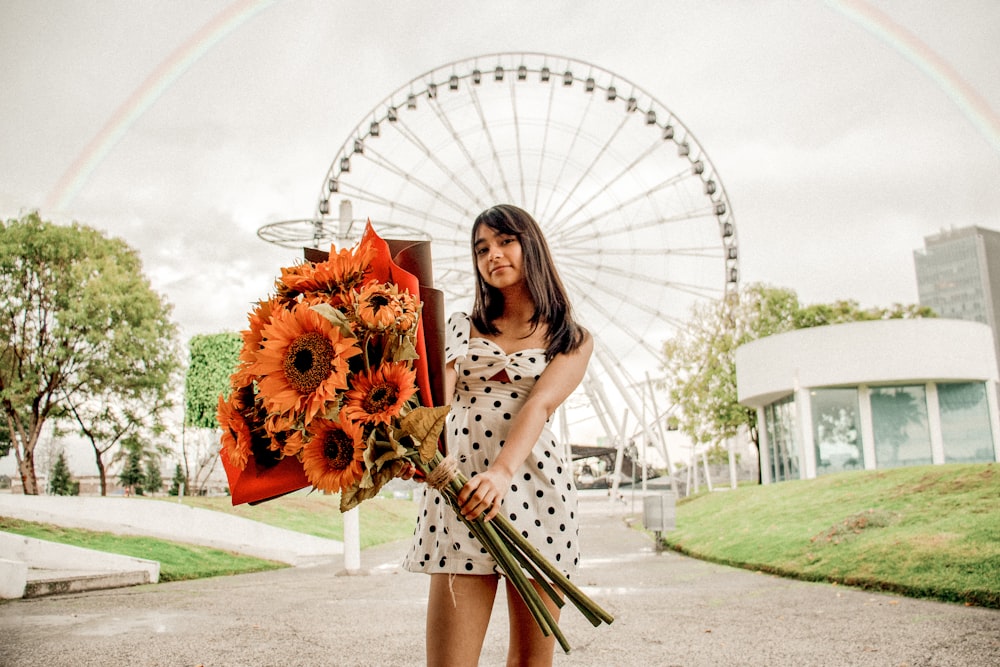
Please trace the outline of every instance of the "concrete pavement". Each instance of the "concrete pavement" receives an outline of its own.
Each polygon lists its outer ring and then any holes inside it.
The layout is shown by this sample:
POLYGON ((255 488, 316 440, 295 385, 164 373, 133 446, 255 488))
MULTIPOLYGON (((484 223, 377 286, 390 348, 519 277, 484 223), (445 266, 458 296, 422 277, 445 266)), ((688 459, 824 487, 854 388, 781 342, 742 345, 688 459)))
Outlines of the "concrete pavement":
MULTIPOLYGON (((1000 665, 1000 611, 902 598, 829 585, 799 582, 703 562, 668 552, 656 553, 649 537, 625 526, 622 507, 611 507, 604 496, 584 496, 581 506, 581 542, 585 555, 577 583, 617 618, 612 625, 592 628, 573 607, 566 607, 560 624, 574 650, 568 656, 557 650, 556 665, 778 666, 944 667, 1000 665)), ((260 573, 0 603, 0 666, 82 666, 124 663, 134 666, 226 666, 413 665, 422 663, 427 577, 401 571, 398 566, 408 544, 395 543, 362 552, 363 576, 344 576, 339 562, 260 573)), ((506 610, 500 594, 480 664, 503 665, 505 652, 506 610)))

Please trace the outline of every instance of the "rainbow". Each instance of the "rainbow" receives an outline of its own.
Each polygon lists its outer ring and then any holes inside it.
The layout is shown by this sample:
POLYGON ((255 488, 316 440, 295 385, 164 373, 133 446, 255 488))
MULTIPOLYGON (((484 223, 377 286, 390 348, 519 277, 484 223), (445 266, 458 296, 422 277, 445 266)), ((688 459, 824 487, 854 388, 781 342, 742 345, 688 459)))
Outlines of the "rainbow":
POLYGON ((892 20, 889 16, 862 0, 827 0, 827 5, 870 32, 902 55, 937 84, 957 106, 964 115, 999 153, 1000 151, 1000 117, 987 102, 951 65, 911 32, 892 20))
POLYGON ((136 122, 170 86, 214 46, 235 30, 271 5, 275 0, 238 0, 219 13, 195 33, 158 65, 113 114, 73 162, 57 183, 47 199, 44 209, 58 211, 65 211, 96 168, 136 122))

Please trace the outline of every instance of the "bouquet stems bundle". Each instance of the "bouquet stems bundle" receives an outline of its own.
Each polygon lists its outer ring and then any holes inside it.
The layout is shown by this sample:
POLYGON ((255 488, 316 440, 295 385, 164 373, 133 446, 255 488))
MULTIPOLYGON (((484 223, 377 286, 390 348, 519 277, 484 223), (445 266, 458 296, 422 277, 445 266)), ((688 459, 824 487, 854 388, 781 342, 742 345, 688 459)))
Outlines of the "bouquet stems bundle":
POLYGON ((585 594, 560 570, 553 565, 500 513, 488 522, 479 517, 472 521, 462 516, 457 498, 468 479, 449 464, 445 464, 446 459, 438 450, 428 462, 417 456, 413 459, 418 469, 428 478, 433 478, 440 465, 447 468, 444 484, 435 485, 470 531, 497 562, 500 568, 514 586, 545 636, 554 636, 564 651, 568 653, 570 646, 531 580, 535 581, 544 593, 560 608, 564 605, 563 595, 568 598, 593 626, 613 622, 613 617, 585 594))

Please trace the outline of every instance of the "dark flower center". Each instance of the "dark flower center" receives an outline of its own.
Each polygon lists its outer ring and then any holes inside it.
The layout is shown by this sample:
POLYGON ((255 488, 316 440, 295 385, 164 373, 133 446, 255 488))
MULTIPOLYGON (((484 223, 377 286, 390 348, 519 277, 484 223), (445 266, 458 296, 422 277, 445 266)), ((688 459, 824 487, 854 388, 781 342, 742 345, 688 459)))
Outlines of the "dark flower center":
POLYGON ((320 332, 309 332, 298 337, 290 344, 286 353, 283 366, 286 377, 291 387, 301 394, 307 394, 312 392, 326 380, 330 374, 334 355, 334 349, 328 338, 320 332))
POLYGON ((270 468, 277 464, 280 459, 280 452, 272 448, 272 438, 268 435, 263 427, 257 427, 251 429, 250 449, 253 455, 253 460, 259 468, 265 469, 270 468))
POLYGON ((369 303, 374 311, 378 311, 380 308, 385 307, 390 303, 389 299, 383 294, 374 294, 369 299, 369 303))
POLYGON ((351 463, 353 459, 354 444, 351 438, 344 431, 337 429, 332 429, 327 432, 324 443, 324 455, 327 459, 331 468, 340 471, 345 470, 351 463))
POLYGON ((395 387, 391 385, 382 384, 373 386, 366 396, 364 402, 364 408, 367 413, 372 415, 381 413, 395 404, 398 398, 398 394, 395 387))

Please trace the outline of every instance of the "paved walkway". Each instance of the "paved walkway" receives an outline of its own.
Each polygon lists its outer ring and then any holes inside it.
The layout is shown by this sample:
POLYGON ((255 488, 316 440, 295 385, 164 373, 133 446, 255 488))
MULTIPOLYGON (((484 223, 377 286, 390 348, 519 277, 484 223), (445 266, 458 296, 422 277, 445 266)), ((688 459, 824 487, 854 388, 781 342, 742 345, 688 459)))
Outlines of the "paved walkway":
MULTIPOLYGON (((564 611, 561 626, 574 650, 566 656, 557 649, 555 664, 590 666, 785 666, 960 667, 1000 665, 1000 611, 909 599, 820 584, 805 583, 706 563, 671 553, 656 554, 648 537, 628 528, 604 499, 588 498, 581 507, 584 563, 576 581, 617 619, 612 625, 593 628, 570 606, 564 611)), ((427 577, 398 570, 406 544, 398 542, 362 552, 363 576, 345 576, 339 562, 263 573, 0 603, 0 666, 34 666, 252 666, 310 667, 323 665, 408 666, 422 663, 427 577)), ((504 664, 506 612, 500 595, 481 665, 504 664)))

